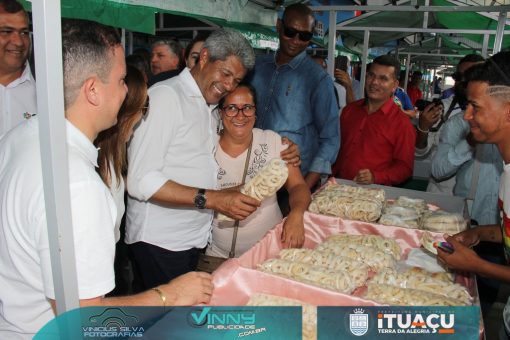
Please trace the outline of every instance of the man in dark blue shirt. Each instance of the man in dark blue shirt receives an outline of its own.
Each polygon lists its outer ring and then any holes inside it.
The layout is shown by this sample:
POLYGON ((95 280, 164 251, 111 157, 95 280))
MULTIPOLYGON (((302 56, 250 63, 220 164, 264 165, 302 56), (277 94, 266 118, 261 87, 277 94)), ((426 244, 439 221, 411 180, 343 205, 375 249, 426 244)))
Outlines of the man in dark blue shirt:
POLYGON ((331 174, 331 164, 335 161, 340 145, 338 115, 338 108, 335 97, 333 81, 329 75, 306 54, 306 49, 313 35, 314 21, 311 9, 302 4, 295 4, 286 8, 282 19, 278 19, 277 26, 280 43, 279 48, 275 55, 265 55, 257 58, 255 68, 249 80, 256 90, 257 100, 257 118, 256 127, 263 129, 270 129, 294 141, 300 148, 302 161, 301 170, 309 187, 314 188, 319 182, 321 174, 331 174))

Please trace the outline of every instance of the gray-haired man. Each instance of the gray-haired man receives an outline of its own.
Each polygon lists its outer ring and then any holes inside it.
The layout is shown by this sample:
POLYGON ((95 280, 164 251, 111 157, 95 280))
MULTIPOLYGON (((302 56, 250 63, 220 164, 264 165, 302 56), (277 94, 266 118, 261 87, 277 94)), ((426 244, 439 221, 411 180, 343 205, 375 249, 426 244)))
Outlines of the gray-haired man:
POLYGON ((185 69, 176 77, 158 83, 149 89, 150 105, 147 119, 136 129, 128 152, 129 166, 127 184, 130 196, 128 203, 126 241, 130 246, 141 272, 145 287, 153 287, 171 278, 195 269, 200 249, 206 246, 209 238, 214 209, 236 219, 244 219, 259 207, 258 201, 235 191, 215 191, 216 186, 217 164, 213 155, 217 139, 212 110, 221 98, 234 89, 254 64, 254 53, 248 41, 238 32, 231 30, 217 30, 205 42, 197 64, 192 70, 185 69))
POLYGON ((177 76, 180 72, 180 67, 182 63, 182 48, 178 41, 174 40, 158 40, 152 44, 151 58, 150 69, 151 67, 152 76, 147 83, 149 87, 158 82, 177 76))

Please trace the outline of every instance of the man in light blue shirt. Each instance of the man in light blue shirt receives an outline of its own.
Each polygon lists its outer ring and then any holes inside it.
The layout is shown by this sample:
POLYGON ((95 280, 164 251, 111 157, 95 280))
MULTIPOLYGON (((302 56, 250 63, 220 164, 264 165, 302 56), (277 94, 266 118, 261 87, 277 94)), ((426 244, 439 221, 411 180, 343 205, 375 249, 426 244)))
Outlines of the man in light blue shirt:
POLYGON ((464 120, 463 115, 459 114, 449 119, 441 131, 437 151, 432 162, 432 174, 436 179, 441 180, 456 175, 456 183, 453 190, 454 195, 469 198, 472 182, 472 175, 476 162, 479 162, 479 171, 476 183, 476 191, 474 195, 470 212, 471 218, 477 221, 479 225, 499 224, 498 193, 500 176, 503 169, 503 161, 496 145, 492 144, 469 144, 472 138, 468 137, 470 130, 469 124, 464 120))
POLYGON ((278 19, 277 26, 280 42, 280 47, 275 55, 265 55, 257 58, 254 70, 249 80, 256 90, 257 100, 257 116, 256 127, 263 129, 270 129, 288 137, 299 146, 301 153, 301 170, 309 187, 313 189, 319 181, 321 174, 331 174, 331 164, 335 161, 340 145, 338 110, 334 92, 334 86, 330 76, 306 54, 306 48, 313 35, 314 20, 311 10, 303 4, 295 4, 286 8, 282 19, 278 19))

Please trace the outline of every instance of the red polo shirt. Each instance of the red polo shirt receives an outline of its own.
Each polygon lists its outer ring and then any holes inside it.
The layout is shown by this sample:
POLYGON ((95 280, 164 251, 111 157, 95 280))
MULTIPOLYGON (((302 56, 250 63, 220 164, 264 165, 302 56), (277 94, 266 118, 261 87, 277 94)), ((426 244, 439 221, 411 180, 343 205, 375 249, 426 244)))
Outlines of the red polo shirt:
POLYGON ((344 108, 340 118, 341 140, 341 147, 337 159, 332 167, 332 173, 334 177, 353 180, 360 169, 370 169, 374 177, 374 184, 393 185, 402 182, 412 175, 413 169, 416 132, 409 119, 394 102, 391 97, 381 108, 369 115, 363 99, 352 103, 344 108))

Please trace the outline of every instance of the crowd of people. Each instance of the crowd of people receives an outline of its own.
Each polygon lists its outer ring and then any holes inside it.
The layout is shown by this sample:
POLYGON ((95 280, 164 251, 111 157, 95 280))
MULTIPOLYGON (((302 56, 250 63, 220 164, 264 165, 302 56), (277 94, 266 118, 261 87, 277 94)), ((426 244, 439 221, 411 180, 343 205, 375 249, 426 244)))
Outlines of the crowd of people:
MULTIPOLYGON (((327 75, 324 59, 306 54, 316 25, 313 13, 305 4, 289 5, 275 25, 280 44, 276 53, 257 56, 247 40, 235 29, 219 29, 206 36, 196 36, 184 50, 176 40, 157 40, 152 44, 150 55, 140 50, 126 58, 116 29, 86 20, 62 20, 65 111, 75 256, 80 306, 190 305, 209 302, 214 288, 210 274, 196 271, 200 256, 233 257, 244 253, 285 217, 280 240, 283 247, 301 247, 305 239, 304 215, 313 193, 330 176, 367 184, 400 185, 412 176, 415 157, 427 157, 433 162, 429 190, 467 198, 473 223, 482 225, 448 238, 456 250, 451 255, 440 251, 438 258, 451 268, 510 283, 510 267, 485 260, 469 248, 481 241, 504 243, 505 255, 510 256, 510 175, 506 174, 510 158, 510 54, 505 51, 485 60, 480 55, 469 55, 458 61, 454 96, 423 107, 413 127, 422 72, 414 71, 406 92, 399 80, 402 65, 392 55, 381 55, 368 64, 364 91, 358 91, 346 69, 335 69, 334 76, 327 75), (240 192, 240 186, 255 175, 273 158, 281 158, 287 163, 288 177, 283 188, 277 194, 261 201, 240 192), (119 274, 113 264, 121 257, 115 245, 126 244, 139 285, 130 295, 105 297, 114 289, 119 274), (220 221, 217 214, 228 216, 233 222, 220 221), (125 214, 125 236, 120 228, 125 214)), ((0 307, 0 338, 25 338, 33 335, 56 314, 55 297, 49 250, 41 165, 35 81, 27 59, 31 48, 28 14, 16 0, 0 0, 0 307)))

